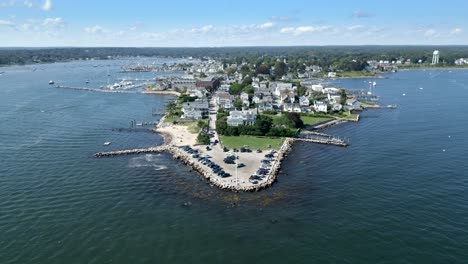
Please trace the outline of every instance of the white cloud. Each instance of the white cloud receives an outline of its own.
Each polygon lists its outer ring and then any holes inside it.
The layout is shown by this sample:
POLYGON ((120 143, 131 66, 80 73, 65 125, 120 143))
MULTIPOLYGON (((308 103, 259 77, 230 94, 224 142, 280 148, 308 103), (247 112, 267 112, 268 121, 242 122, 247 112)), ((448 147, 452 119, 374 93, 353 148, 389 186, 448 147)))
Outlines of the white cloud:
POLYGON ((42 9, 46 11, 50 11, 52 9, 53 5, 52 0, 45 0, 45 1, 41 8, 42 9))
POLYGON ((208 25, 204 26, 200 28, 192 28, 190 31, 190 32, 195 33, 206 33, 211 31, 215 29, 216 28, 212 25, 208 25))
POLYGON ((426 37, 433 37, 437 35, 437 31, 434 29, 428 29, 424 31, 423 34, 426 37))
POLYGON ((465 31, 461 28, 455 28, 450 31, 450 35, 459 35, 463 33, 465 31))
POLYGON ((271 15, 270 20, 284 22, 288 22, 294 20, 293 18, 286 16, 272 16, 271 15))
POLYGON ((290 33, 294 35, 299 35, 307 33, 318 32, 324 32, 324 31, 332 29, 330 26, 321 26, 317 27, 309 26, 300 26, 298 27, 284 27, 280 29, 280 32, 283 33, 290 33))
POLYGON ((365 28, 365 26, 361 25, 354 25, 347 27, 347 30, 352 31, 360 30, 365 28))
POLYGON ((105 32, 104 28, 100 27, 102 26, 96 25, 92 27, 87 27, 84 29, 86 33, 93 34, 101 34, 105 33, 105 32))
POLYGON ((66 24, 64 20, 60 17, 56 17, 58 18, 47 18, 43 20, 42 25, 48 28, 55 29, 64 28, 66 24))
POLYGON ((0 26, 8 26, 12 27, 16 25, 11 21, 7 20, 0 20, 0 26))
POLYGON ((262 24, 258 26, 258 28, 263 29, 265 29, 272 28, 275 24, 271 22, 267 22, 267 23, 262 24))

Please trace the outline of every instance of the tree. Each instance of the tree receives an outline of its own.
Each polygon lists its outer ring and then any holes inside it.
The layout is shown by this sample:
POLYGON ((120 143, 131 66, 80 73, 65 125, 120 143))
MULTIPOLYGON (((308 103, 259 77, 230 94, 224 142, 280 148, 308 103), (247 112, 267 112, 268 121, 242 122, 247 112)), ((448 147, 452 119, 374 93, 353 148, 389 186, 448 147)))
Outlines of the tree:
POLYGON ((257 74, 255 75, 262 74, 270 74, 270 70, 268 66, 264 64, 259 65, 256 69, 255 73, 257 74))
POLYGON ((249 85, 248 85, 243 88, 243 92, 247 93, 248 94, 253 96, 255 92, 255 90, 253 86, 249 85))
POLYGON ((199 76, 201 78, 205 78, 208 76, 203 72, 201 72, 199 76))
POLYGON ((242 82, 242 84, 244 87, 248 85, 251 85, 253 81, 251 77, 246 77, 242 82))
POLYGON ((339 93, 340 95, 340 102, 341 104, 345 104, 347 99, 347 95, 345 89, 340 89, 339 93))
POLYGON ((200 144, 208 145, 210 142, 210 138, 206 133, 202 132, 198 134, 197 138, 197 142, 200 144))
POLYGON ((273 123, 272 118, 265 115, 258 115, 257 117, 254 125, 255 129, 263 135, 265 135, 270 129, 273 123))
POLYGON ((286 116, 288 120, 291 120, 294 125, 294 128, 302 128, 304 125, 303 121, 301 119, 299 114, 297 113, 287 113, 286 116))
POLYGON ((286 74, 287 72, 287 65, 282 61, 278 61, 280 62, 276 62, 274 68, 274 75, 277 77, 275 78, 280 78, 286 74))
POLYGON ((229 93, 232 95, 239 95, 242 91, 244 86, 242 84, 238 83, 233 83, 229 88, 229 93))
POLYGON ((241 110, 243 105, 243 103, 241 99, 240 98, 236 98, 235 103, 234 101, 234 106, 237 110, 241 110))

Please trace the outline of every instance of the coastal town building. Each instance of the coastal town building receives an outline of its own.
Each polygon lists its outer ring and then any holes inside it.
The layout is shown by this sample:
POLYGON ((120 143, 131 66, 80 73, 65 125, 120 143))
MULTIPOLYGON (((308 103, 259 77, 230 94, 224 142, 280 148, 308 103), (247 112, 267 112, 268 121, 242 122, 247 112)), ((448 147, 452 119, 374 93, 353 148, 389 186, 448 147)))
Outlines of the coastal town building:
POLYGON ((233 103, 235 99, 235 97, 227 92, 217 92, 214 96, 214 98, 215 102, 218 107, 226 109, 230 109, 233 108, 233 103))
POLYGON ((314 107, 315 111, 320 112, 325 112, 325 114, 328 110, 328 106, 326 102, 320 101, 314 101, 314 107))
POLYGON ((207 114, 209 108, 209 104, 207 100, 203 99, 198 99, 193 102, 187 102, 182 104, 182 110, 183 114, 181 117, 182 120, 198 120, 202 119, 205 114, 207 114))
POLYGON ((252 125, 254 124, 256 119, 256 114, 252 111, 248 110, 245 110, 241 111, 230 111, 230 113, 228 117, 227 118, 227 124, 231 126, 248 125, 252 125))

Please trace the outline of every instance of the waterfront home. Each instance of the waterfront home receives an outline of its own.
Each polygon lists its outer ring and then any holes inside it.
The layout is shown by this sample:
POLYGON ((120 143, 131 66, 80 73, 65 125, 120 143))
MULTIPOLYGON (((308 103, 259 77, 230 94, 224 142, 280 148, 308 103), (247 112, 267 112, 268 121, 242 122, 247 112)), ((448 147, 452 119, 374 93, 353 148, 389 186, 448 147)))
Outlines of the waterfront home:
POLYGON ((336 111, 337 112, 342 110, 343 106, 341 104, 335 103, 333 104, 332 105, 332 111, 336 111))
POLYGON ((346 104, 345 108, 350 111, 358 111, 362 110, 360 102, 355 98, 351 98, 346 100, 346 104))
POLYGON ((233 104, 235 97, 227 92, 217 92, 214 97, 215 103, 220 107, 226 109, 231 109, 233 106, 233 104))
POLYGON ((198 99, 193 102, 187 102, 182 104, 182 110, 183 114, 181 118, 183 119, 190 120, 199 120, 203 118, 203 115, 207 113, 209 108, 209 104, 207 100, 204 100, 198 99))
POLYGON ((230 126, 248 125, 252 125, 254 124, 256 119, 256 114, 252 111, 248 110, 245 110, 241 111, 230 111, 230 113, 228 117, 227 118, 227 124, 230 126))
POLYGON ((187 89, 186 93, 191 97, 196 97, 201 98, 205 97, 208 92, 205 88, 201 87, 195 87, 187 89))
POLYGON ((341 95, 338 93, 328 93, 327 96, 328 100, 332 103, 340 103, 341 99, 341 95))
POLYGON ((327 107, 328 107, 327 103, 322 101, 314 101, 314 107, 315 111, 320 112, 325 112, 325 114, 328 110, 327 107))
POLYGON ((323 92, 324 87, 321 85, 312 85, 311 88, 311 90, 316 92, 320 92, 324 93, 323 92))
POLYGON ((171 81, 171 88, 174 90, 179 91, 188 90, 194 88, 196 88, 196 81, 194 80, 180 79, 176 79, 171 81))
POLYGON ((327 76, 329 78, 336 78, 336 72, 329 72, 327 76))
POLYGON ((310 104, 310 103, 309 99, 305 96, 301 96, 299 99, 299 104, 302 106, 309 106, 310 104))

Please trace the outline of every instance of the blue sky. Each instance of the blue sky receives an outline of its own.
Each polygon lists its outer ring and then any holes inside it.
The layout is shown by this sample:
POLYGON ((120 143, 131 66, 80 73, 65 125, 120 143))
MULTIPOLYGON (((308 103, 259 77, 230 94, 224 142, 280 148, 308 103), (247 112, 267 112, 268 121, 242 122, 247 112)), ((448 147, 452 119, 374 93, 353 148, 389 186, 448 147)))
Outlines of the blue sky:
POLYGON ((282 1, 238 0, 234 1, 210 0, 184 1, 179 0, 163 1, 118 1, 82 0, 78 1, 62 0, 0 0, 0 46, 136 46, 165 47, 210 46, 265 46, 288 45, 317 45, 408 44, 419 45, 468 44, 468 2, 460 0, 432 1, 371 0, 353 1, 338 0, 332 1, 294 0, 282 1))

